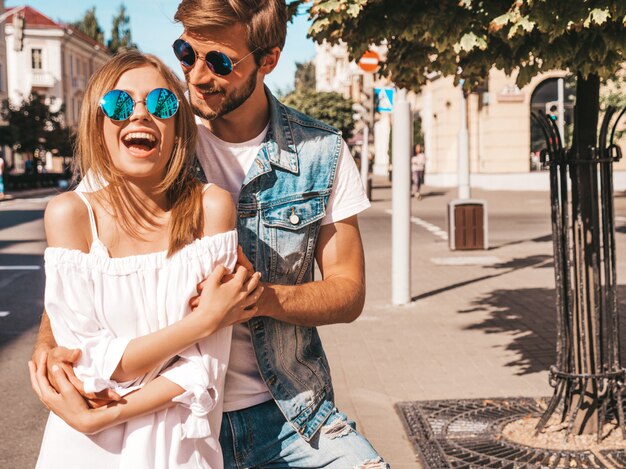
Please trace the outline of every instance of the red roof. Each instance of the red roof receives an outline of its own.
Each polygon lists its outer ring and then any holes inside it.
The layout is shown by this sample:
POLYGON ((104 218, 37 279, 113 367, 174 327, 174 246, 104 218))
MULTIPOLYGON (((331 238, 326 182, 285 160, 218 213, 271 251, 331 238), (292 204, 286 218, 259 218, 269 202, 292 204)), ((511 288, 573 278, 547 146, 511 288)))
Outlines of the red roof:
POLYGON ((18 13, 25 15, 25 28, 52 28, 69 30, 71 35, 72 34, 79 38, 84 42, 88 43, 94 46, 99 46, 103 51, 107 50, 106 46, 100 43, 81 31, 71 25, 58 23, 30 6, 19 6, 7 10, 6 24, 11 24, 14 15, 18 13))
POLYGON ((103 51, 107 51, 107 47, 103 44, 71 25, 65 25, 66 28, 72 32, 75 36, 80 38, 81 40, 90 44, 94 46, 99 46, 103 51))
POLYGON ((21 6, 19 7, 15 7, 7 10, 6 24, 11 24, 15 13, 20 13, 24 15, 25 19, 26 28, 52 28, 64 29, 62 26, 37 10, 29 6, 21 6))

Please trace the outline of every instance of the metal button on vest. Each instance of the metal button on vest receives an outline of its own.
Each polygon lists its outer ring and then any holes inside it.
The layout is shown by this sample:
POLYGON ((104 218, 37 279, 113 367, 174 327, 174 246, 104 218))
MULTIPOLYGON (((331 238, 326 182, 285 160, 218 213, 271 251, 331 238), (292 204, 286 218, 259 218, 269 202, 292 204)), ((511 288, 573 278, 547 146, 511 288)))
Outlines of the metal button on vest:
POLYGON ((295 212, 295 208, 292 208, 292 213, 289 219, 291 223, 291 224, 296 225, 300 222, 300 218, 299 217, 295 212))

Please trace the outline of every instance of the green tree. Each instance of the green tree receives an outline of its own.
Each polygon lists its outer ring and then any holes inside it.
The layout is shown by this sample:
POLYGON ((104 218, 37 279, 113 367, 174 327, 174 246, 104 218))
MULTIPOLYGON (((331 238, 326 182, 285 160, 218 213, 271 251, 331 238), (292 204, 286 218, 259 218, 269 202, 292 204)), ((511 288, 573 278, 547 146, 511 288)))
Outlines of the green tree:
POLYGON ((314 91, 316 88, 316 72, 315 65, 313 61, 308 61, 303 63, 296 63, 295 82, 295 91, 299 91, 310 90, 314 91))
POLYGON ((315 90, 305 89, 301 91, 295 91, 285 96, 282 100, 283 103, 299 111, 324 122, 342 131, 344 138, 349 138, 354 130, 355 123, 353 117, 352 100, 344 98, 341 94, 333 92, 316 92, 315 90))
POLYGON ((49 150, 56 150, 65 155, 71 155, 71 148, 65 140, 69 135, 63 124, 63 108, 53 112, 45 102, 44 96, 33 93, 18 105, 13 105, 6 99, 2 104, 0 114, 2 118, 8 125, 0 134, 0 144, 10 146, 16 151, 31 155, 38 149, 42 147, 49 150))
POLYGON ((127 13, 125 5, 121 3, 117 15, 113 17, 111 33, 111 39, 109 40, 107 45, 110 52, 114 54, 121 50, 137 48, 137 45, 132 42, 132 36, 130 26, 130 17, 127 13))
MULTIPOLYGON (((385 44, 388 56, 379 73, 389 77, 399 86, 418 92, 432 74, 450 76, 468 92, 478 88, 494 67, 516 76, 518 86, 523 87, 537 74, 554 69, 567 70, 576 75, 576 100, 573 156, 578 160, 590 159, 589 149, 597 147, 597 133, 600 105, 599 92, 601 79, 611 78, 626 59, 626 3, 622 0, 405 0, 314 0, 308 4, 313 23, 308 33, 318 41, 343 42, 347 44, 351 58, 359 58, 372 44, 385 44)), ((575 237, 573 250, 578 253, 573 270, 580 276, 575 283, 574 307, 570 306, 572 327, 577 335, 572 343, 564 344, 564 355, 577 375, 588 373, 601 374, 609 360, 600 340, 603 319, 599 312, 600 294, 599 260, 601 255, 593 214, 597 207, 595 165, 579 164, 573 173, 572 184, 573 229, 580 235, 575 237), (576 330, 576 324, 588 327, 586 331, 576 330)), ((573 433, 597 433, 601 392, 594 381, 582 379, 578 388, 565 390, 563 421, 573 421, 573 433)), ((611 391, 611 404, 616 406, 615 393, 611 391)))
POLYGON ((104 32, 100 26, 97 20, 96 13, 96 7, 94 6, 86 11, 82 19, 76 22, 72 23, 72 27, 73 26, 89 36, 100 43, 104 44, 104 32))
MULTIPOLYGON (((626 68, 621 68, 613 79, 607 80, 606 85, 601 90, 600 99, 601 111, 604 112, 610 107, 618 108, 618 109, 626 107, 626 68)), ((621 139, 626 132, 623 126, 616 131, 616 138, 621 139)))

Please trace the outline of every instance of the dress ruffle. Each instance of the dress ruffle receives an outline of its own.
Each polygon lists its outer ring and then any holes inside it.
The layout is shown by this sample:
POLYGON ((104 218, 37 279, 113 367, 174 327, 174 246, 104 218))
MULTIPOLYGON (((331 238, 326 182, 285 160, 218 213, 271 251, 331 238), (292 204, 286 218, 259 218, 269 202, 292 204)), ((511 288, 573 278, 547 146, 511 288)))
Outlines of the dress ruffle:
MULTIPOLYGON (((167 251, 162 251, 151 253, 115 258, 102 255, 94 256, 79 250, 56 247, 47 247, 44 253, 46 268, 57 266, 72 266, 84 271, 95 271, 111 275, 128 275, 138 271, 159 269, 173 263, 186 263, 192 260, 216 257, 218 253, 231 252, 237 252, 237 234, 236 230, 225 232, 197 239, 182 248, 171 256, 167 258, 167 251)), ((92 251, 98 241, 103 246, 99 239, 95 239, 92 251)))

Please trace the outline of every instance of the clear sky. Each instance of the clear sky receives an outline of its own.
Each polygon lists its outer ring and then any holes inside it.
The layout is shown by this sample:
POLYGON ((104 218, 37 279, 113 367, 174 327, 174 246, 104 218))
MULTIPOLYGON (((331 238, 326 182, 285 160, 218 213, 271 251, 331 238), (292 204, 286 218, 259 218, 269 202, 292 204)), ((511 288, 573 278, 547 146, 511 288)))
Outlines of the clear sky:
MULTIPOLYGON (((171 43, 182 33, 182 27, 172 19, 180 0, 126 0, 124 2, 130 19, 132 38, 142 51, 155 54, 165 61, 175 71, 180 72, 180 66, 171 49, 171 43)), ((28 2, 12 0, 5 0, 5 8, 27 4, 56 21, 67 23, 79 20, 87 9, 95 6, 99 23, 105 34, 105 40, 109 38, 112 20, 122 2, 114 0, 88 0, 84 1, 68 0, 29 0, 28 2)), ((274 92, 292 89, 296 62, 304 62, 313 58, 315 53, 313 41, 305 36, 309 25, 307 15, 300 15, 288 28, 287 42, 278 66, 265 80, 268 85, 274 92)))

